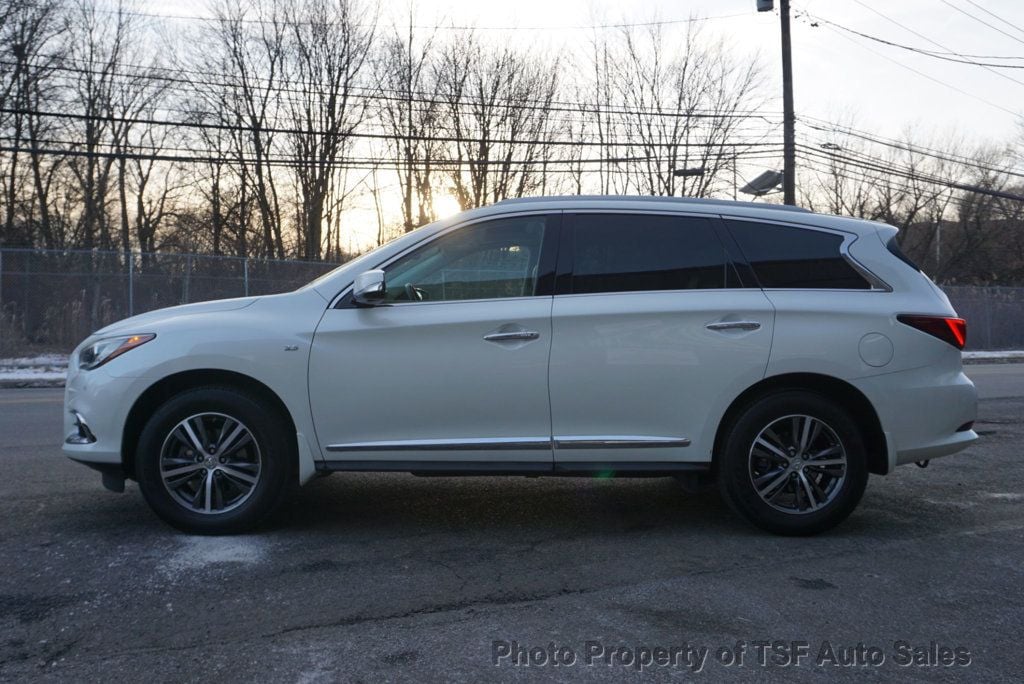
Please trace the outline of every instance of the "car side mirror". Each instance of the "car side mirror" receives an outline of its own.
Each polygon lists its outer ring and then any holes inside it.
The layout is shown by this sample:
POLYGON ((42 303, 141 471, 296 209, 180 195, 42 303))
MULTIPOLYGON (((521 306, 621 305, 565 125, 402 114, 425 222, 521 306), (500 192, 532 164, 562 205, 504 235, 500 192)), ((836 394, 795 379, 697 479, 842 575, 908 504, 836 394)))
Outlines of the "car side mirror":
POLYGON ((356 278, 353 287, 353 299, 357 305, 368 306, 374 306, 380 304, 386 296, 385 272, 379 268, 361 273, 356 278))

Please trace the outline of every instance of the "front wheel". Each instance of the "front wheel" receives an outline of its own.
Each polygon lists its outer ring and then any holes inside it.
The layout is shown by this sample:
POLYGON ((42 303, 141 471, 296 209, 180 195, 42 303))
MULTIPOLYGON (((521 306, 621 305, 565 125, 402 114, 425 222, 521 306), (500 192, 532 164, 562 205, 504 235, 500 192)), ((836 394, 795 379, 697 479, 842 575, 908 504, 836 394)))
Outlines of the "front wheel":
POLYGON ((277 507, 286 493, 290 479, 290 464, 294 463, 294 446, 287 436, 288 431, 280 415, 261 399, 228 387, 204 387, 187 391, 172 397, 154 413, 141 433, 136 458, 136 474, 143 495, 157 515, 173 526, 186 532, 202 534, 227 534, 241 532, 255 525, 277 507))
POLYGON ((729 428, 719 462, 719 486, 724 498, 737 512, 758 527, 782 535, 809 535, 830 529, 844 520, 854 509, 862 497, 868 477, 866 452, 861 432, 847 411, 822 395, 804 391, 788 391, 766 396, 753 403, 740 413, 729 428))

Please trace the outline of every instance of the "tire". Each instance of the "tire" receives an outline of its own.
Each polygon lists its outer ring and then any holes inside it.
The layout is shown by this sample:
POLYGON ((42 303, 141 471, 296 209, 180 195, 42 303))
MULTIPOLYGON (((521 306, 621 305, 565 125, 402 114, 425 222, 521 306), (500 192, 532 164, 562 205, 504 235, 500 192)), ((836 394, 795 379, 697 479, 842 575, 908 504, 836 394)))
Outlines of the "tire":
POLYGON ((722 496, 735 511, 756 526, 776 534, 792 536, 811 535, 833 528, 849 516, 861 499, 868 479, 867 456, 862 433, 849 412, 823 395, 807 391, 790 390, 771 394, 754 401, 738 414, 729 426, 718 463, 718 481, 722 496))
POLYGON ((162 520, 184 532, 211 535, 239 533, 251 529, 275 510, 284 499, 295 479, 296 448, 287 421, 264 400, 230 387, 210 386, 188 390, 174 396, 157 409, 146 424, 140 436, 135 462, 137 479, 145 500, 162 520), (206 446, 205 452, 199 453, 198 446, 206 446))

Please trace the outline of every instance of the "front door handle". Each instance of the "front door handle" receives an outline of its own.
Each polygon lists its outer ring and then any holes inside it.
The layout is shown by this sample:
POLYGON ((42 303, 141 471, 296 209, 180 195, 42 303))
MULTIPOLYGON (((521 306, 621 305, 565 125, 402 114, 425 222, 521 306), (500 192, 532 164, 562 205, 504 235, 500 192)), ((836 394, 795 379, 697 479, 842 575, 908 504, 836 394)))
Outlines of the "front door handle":
POLYGON ((738 330, 751 331, 760 329, 761 323, 754 321, 723 321, 705 324, 705 328, 712 331, 733 330, 738 330))
POLYGON ((489 333, 482 338, 486 341, 493 342, 534 340, 539 338, 540 334, 535 331, 522 330, 518 331, 509 331, 489 333))

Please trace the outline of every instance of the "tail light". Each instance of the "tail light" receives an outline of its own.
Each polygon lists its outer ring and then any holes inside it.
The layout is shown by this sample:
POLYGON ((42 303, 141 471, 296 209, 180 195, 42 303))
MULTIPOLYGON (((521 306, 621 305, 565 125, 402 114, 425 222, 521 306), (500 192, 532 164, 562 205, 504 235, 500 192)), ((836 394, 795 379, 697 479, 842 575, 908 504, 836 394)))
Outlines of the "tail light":
POLYGON ((931 335, 950 344, 955 347, 962 350, 966 342, 966 323, 965 319, 953 317, 901 314, 896 317, 899 322, 931 335))

